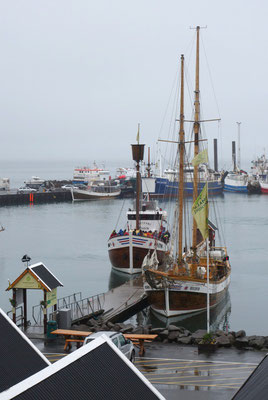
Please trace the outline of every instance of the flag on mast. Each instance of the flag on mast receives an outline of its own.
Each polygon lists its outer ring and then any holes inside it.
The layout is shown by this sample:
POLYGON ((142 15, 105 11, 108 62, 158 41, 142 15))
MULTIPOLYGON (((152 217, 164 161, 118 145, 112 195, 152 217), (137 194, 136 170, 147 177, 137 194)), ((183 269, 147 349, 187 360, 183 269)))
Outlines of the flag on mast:
POLYGON ((199 153, 193 158, 192 163, 193 166, 196 166, 202 163, 207 163, 208 161, 208 151, 206 148, 205 150, 199 153))
POLYGON ((138 130, 136 140, 139 145, 140 133, 140 122, 138 125, 138 130))
POLYGON ((208 184, 206 183, 201 192, 194 203, 192 207, 192 214, 195 219, 197 226, 201 233, 204 240, 208 237, 208 184))

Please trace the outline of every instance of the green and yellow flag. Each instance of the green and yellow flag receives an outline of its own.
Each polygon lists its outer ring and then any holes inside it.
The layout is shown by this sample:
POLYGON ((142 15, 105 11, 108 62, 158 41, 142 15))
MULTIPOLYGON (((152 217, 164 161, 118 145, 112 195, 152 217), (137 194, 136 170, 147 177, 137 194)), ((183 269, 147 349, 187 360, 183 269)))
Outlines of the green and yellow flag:
POLYGON ((197 226, 205 240, 208 236, 208 184, 206 183, 201 192, 194 203, 192 207, 192 214, 195 219, 197 226))
POLYGON ((193 166, 196 166, 202 163, 207 163, 208 161, 208 152, 206 148, 205 150, 199 153, 193 158, 192 163, 193 166))

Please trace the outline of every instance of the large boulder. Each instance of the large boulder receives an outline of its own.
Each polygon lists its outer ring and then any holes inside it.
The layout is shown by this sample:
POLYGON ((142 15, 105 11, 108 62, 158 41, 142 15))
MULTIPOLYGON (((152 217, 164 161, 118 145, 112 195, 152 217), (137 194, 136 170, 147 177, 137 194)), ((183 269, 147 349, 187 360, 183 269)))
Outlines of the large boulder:
POLYGON ((160 327, 156 327, 158 328, 152 328, 150 331, 151 334, 160 334, 158 333, 162 332, 167 328, 160 327))
POLYGON ((110 330, 114 330, 114 324, 111 322, 109 320, 106 324, 109 329, 110 330))
POLYGON ((182 327, 178 327, 174 325, 170 325, 169 324, 168 329, 170 332, 173 331, 178 331, 182 333, 184 330, 184 328, 182 327))
POLYGON ((225 334, 227 333, 222 330, 218 330, 220 329, 216 330, 215 335, 218 337, 223 336, 227 335, 225 334))
POLYGON ((239 331, 235 333, 235 337, 238 338, 242 338, 246 336, 246 332, 243 330, 239 330, 239 331))
POLYGON ((178 331, 171 331, 170 333, 169 331, 168 337, 169 341, 174 341, 180 336, 180 332, 178 331))
POLYGON ((252 347, 260 350, 261 349, 265 346, 266 341, 264 337, 262 336, 257 336, 253 335, 255 336, 249 336, 248 339, 248 345, 252 347))
POLYGON ((231 342, 227 335, 220 335, 222 336, 217 336, 216 339, 216 343, 220 346, 225 347, 229 347, 231 346, 231 342))
POLYGON ((163 339, 168 339, 168 337, 169 333, 167 329, 163 330, 165 331, 159 332, 159 337, 160 337, 163 342, 165 340, 163 339))
POLYGON ((126 333, 133 332, 134 328, 135 327, 131 324, 126 324, 124 328, 121 329, 122 334, 123 333, 126 333))
POLYGON ((190 336, 184 336, 186 337, 181 337, 177 338, 177 343, 180 344, 185 344, 187 345, 192 343, 192 337, 190 336))
POLYGON ((234 344, 237 348, 242 348, 247 347, 249 342, 247 337, 239 337, 235 339, 234 344))

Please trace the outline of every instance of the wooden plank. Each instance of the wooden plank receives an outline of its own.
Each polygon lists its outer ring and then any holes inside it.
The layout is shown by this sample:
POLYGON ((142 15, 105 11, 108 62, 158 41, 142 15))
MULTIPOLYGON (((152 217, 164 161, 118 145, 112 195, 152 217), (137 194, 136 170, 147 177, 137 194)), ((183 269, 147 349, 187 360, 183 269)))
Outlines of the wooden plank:
POLYGON ((93 333, 91 332, 83 331, 69 330, 61 329, 57 329, 57 330, 50 332, 53 334, 59 335, 79 337, 79 336, 86 337, 93 333))

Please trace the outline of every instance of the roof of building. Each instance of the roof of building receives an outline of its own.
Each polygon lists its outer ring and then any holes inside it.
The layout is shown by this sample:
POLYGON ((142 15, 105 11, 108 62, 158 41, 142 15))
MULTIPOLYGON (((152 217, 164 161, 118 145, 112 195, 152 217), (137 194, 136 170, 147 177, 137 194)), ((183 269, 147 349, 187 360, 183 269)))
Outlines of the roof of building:
POLYGON ((0 396, 1 400, 13 399, 22 400, 30 399, 47 400, 48 396, 50 400, 62 398, 67 400, 91 398, 95 400, 141 399, 152 400, 164 398, 141 373, 104 334, 102 337, 98 338, 68 355, 29 378, 9 389, 0 396))
POLYGON ((268 388, 268 354, 267 354, 245 382, 234 396, 233 399, 238 400, 264 399, 267 398, 268 388))
POLYGON ((39 286, 34 289, 39 288, 50 292, 54 289, 58 287, 63 285, 47 267, 42 263, 40 262, 29 266, 16 278, 14 282, 12 282, 6 290, 11 290, 12 288, 16 288, 20 287, 21 282, 24 282, 22 287, 27 288, 33 288, 31 281, 29 287, 25 286, 25 282, 22 281, 25 280, 25 277, 31 276, 34 281, 39 286))
POLYGON ((46 286, 50 288, 51 290, 55 288, 63 285, 51 272, 43 263, 40 262, 30 266, 29 267, 40 280, 42 280, 46 286))
POLYGON ((5 390, 50 365, 50 363, 36 347, 32 343, 26 336, 13 322, 0 308, 0 332, 1 336, 0 357, 0 392, 5 390))

